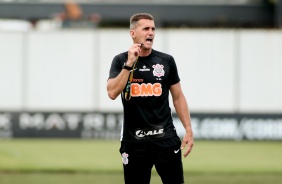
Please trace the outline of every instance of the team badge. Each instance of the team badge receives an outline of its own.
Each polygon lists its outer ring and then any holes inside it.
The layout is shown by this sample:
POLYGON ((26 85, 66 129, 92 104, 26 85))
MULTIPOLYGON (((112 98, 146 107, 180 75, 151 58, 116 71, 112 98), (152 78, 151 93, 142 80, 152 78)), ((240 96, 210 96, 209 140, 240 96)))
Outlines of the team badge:
POLYGON ((165 71, 163 70, 164 66, 159 64, 154 65, 152 67, 154 68, 153 73, 153 75, 159 77, 164 76, 165 71))
POLYGON ((127 165, 129 161, 128 158, 129 155, 128 154, 124 152, 123 154, 122 152, 122 161, 124 165, 127 165))

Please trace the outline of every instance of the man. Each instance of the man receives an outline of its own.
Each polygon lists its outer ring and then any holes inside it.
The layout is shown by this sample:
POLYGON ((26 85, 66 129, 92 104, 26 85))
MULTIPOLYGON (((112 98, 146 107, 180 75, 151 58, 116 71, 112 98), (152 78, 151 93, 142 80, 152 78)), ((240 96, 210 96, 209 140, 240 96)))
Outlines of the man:
POLYGON ((182 91, 175 61, 173 57, 167 54, 152 49, 155 33, 155 28, 154 19, 152 15, 145 13, 140 13, 133 15, 130 19, 130 33, 133 43, 129 50, 114 57, 110 70, 110 73, 107 85, 108 96, 114 100, 121 94, 124 113, 124 122, 122 127, 120 152, 122 157, 124 172, 124 179, 126 184, 150 184, 151 170, 154 165, 164 184, 180 184, 184 182, 181 150, 184 150, 184 158, 191 152, 194 142, 190 119, 190 114, 186 100, 182 91), (171 93, 175 110, 185 129, 186 133, 183 138, 182 143, 176 132, 173 122, 169 105, 169 92, 171 93))

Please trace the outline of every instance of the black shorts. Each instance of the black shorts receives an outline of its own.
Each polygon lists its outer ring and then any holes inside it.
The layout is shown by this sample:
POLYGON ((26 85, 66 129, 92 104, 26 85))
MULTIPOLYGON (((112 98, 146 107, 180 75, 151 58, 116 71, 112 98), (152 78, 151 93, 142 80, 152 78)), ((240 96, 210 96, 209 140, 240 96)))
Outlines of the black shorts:
POLYGON ((135 142, 121 142, 120 152, 122 157, 124 173, 125 184, 149 184, 151 177, 151 170, 154 165, 156 170, 160 176, 163 184, 180 184, 184 183, 184 179, 182 161, 182 156, 180 148, 181 142, 178 137, 174 137, 158 141, 148 142, 143 143, 135 142))

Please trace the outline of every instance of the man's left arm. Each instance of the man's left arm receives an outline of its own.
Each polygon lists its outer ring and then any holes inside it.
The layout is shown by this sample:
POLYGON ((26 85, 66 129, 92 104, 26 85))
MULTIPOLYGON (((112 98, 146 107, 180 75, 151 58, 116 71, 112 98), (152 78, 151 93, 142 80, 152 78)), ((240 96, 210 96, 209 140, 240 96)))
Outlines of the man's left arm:
POLYGON ((194 143, 193 133, 191 123, 190 112, 188 106, 188 104, 181 88, 180 82, 178 82, 170 87, 170 91, 172 96, 173 102, 176 112, 184 127, 186 132, 185 137, 184 135, 181 146, 182 151, 186 146, 187 145, 188 146, 186 151, 184 151, 184 157, 187 157, 188 155, 192 150, 194 143))

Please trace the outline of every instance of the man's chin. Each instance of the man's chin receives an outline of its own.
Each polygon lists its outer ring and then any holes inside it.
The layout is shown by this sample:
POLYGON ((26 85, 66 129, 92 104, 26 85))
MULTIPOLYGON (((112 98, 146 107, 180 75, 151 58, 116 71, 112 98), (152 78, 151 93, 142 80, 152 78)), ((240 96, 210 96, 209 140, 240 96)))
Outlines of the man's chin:
POLYGON ((152 46, 153 44, 148 45, 149 44, 144 45, 142 48, 145 50, 151 50, 152 48, 152 46))

